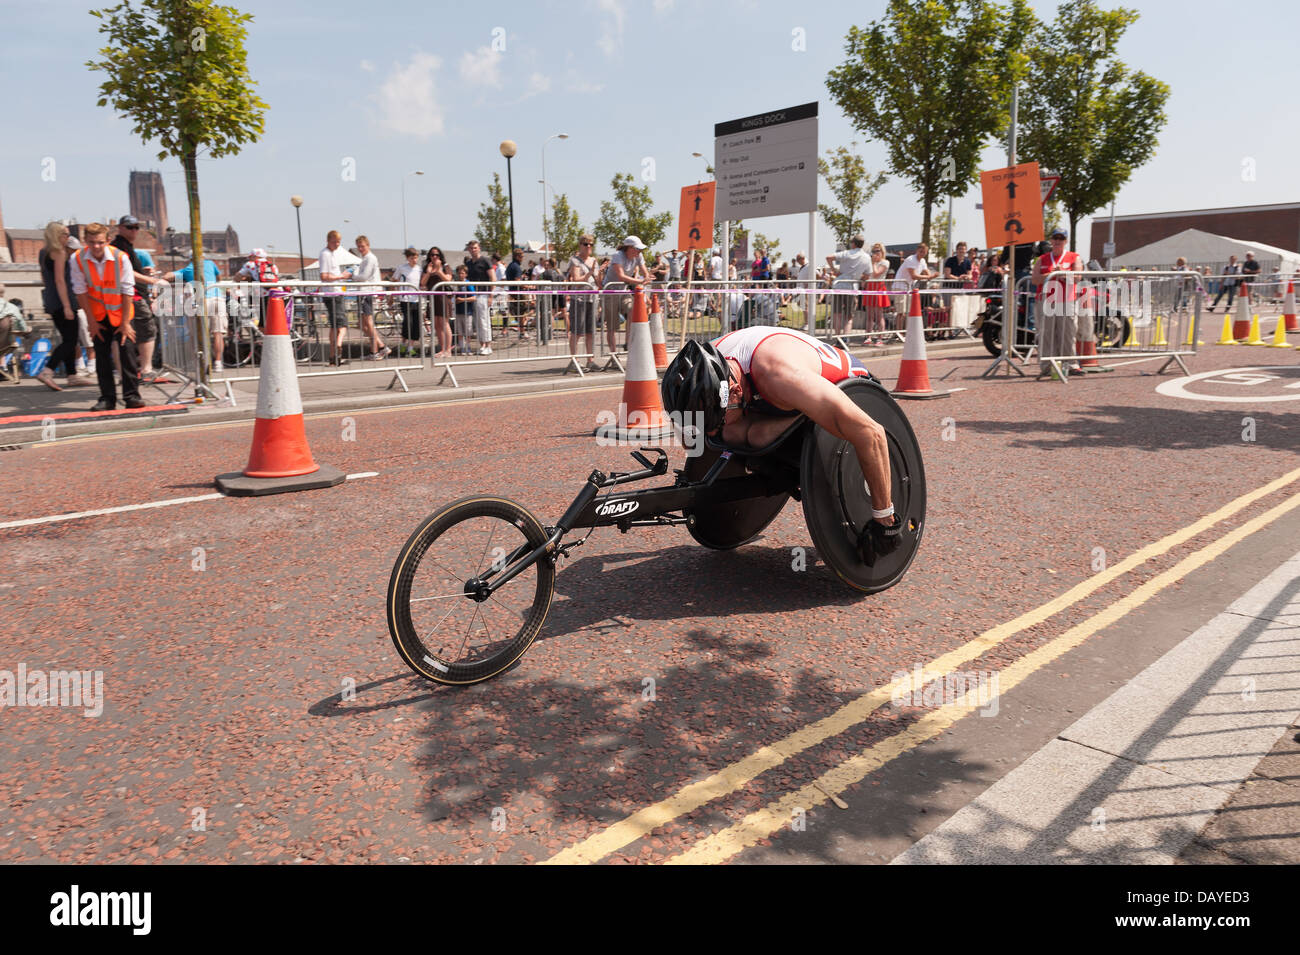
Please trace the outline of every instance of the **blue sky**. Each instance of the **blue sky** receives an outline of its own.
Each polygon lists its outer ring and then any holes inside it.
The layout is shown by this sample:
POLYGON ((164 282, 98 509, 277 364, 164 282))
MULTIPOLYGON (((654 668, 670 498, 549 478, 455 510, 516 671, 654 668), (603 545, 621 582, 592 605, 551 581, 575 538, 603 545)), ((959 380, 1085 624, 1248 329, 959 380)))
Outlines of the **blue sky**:
MULTIPOLYGON (((304 243, 311 258, 329 228, 341 228, 348 243, 362 231, 380 248, 402 244, 402 180, 411 244, 462 244, 472 233, 492 172, 506 173, 498 143, 513 138, 516 233, 520 240, 541 239, 541 147, 549 135, 564 132, 545 149, 550 188, 567 194, 587 227, 593 222, 615 172, 655 173, 651 185, 658 209, 676 212, 680 188, 704 176, 704 163, 690 153, 713 154, 713 123, 818 99, 821 151, 856 140, 871 170, 884 168, 885 149, 854 131, 825 91, 825 75, 842 60, 844 33, 883 14, 884 0, 803 5, 763 0, 642 0, 575 0, 483 5, 445 2, 364 4, 250 0, 235 5, 255 15, 249 38, 249 68, 269 108, 264 139, 236 157, 200 162, 204 228, 237 227, 243 245, 297 251, 291 194, 302 193, 304 243), (806 50, 791 49, 794 29, 805 31, 806 50)), ((1158 154, 1122 189, 1118 214, 1296 201, 1300 135, 1295 4, 1267 1, 1246 6, 1143 0, 1140 19, 1119 44, 1122 60, 1169 83, 1173 90, 1158 154)), ((0 200, 8 228, 34 228, 57 216, 96 220, 126 212, 129 169, 162 169, 173 222, 186 227, 181 167, 138 142, 126 121, 95 104, 98 75, 83 68, 101 43, 85 4, 0 0, 5 36, 5 134, 0 140, 0 200), (41 177, 47 157, 55 159, 54 181, 41 177)), ((868 240, 912 241, 920 230, 921 208, 907 183, 891 178, 866 210, 868 240)), ((807 246, 807 216, 748 220, 748 226, 780 239, 783 257, 807 246)), ((984 245, 975 190, 955 205, 956 236, 984 245)), ((832 252, 830 233, 818 222, 817 253, 832 252)), ((1034 3, 1042 19, 1051 18, 1055 3, 1034 3)), ((990 148, 986 167, 1002 165, 1003 153, 990 148)))

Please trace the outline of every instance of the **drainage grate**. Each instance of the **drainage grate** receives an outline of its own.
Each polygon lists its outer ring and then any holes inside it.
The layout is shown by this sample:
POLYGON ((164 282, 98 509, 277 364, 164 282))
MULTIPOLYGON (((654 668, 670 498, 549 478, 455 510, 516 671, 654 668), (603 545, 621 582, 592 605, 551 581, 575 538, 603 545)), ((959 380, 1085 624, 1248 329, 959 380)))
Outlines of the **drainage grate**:
POLYGON ((0 447, 0 451, 16 451, 21 449, 23 445, 4 445, 0 447))

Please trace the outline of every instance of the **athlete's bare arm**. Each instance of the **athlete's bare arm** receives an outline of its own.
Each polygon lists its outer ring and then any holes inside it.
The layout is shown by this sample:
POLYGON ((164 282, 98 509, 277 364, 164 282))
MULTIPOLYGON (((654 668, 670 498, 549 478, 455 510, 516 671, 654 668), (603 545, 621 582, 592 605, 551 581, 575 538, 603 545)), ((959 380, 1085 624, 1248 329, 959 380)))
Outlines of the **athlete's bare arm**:
MULTIPOLYGON (((820 376, 820 360, 807 346, 787 336, 787 340, 777 337, 765 342, 755 353, 751 370, 754 377, 762 383, 764 399, 779 408, 799 410, 836 437, 849 441, 854 447, 871 495, 874 509, 882 510, 892 506, 887 439, 883 428, 849 399, 840 388, 820 376)), ((758 417, 748 425, 747 442, 750 446, 761 446, 775 437, 790 422, 777 418, 758 417)))

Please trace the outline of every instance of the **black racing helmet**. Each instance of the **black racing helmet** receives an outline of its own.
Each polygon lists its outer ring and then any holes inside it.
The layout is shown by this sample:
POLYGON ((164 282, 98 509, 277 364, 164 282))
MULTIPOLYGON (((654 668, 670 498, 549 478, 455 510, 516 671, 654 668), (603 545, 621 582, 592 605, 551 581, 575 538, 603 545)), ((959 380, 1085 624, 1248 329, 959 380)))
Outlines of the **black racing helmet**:
POLYGON ((710 435, 722 427, 727 403, 727 388, 729 377, 725 359, 712 343, 692 340, 687 343, 668 366, 661 383, 661 394, 665 410, 675 414, 682 425, 688 422, 688 414, 701 414, 705 433, 710 435))

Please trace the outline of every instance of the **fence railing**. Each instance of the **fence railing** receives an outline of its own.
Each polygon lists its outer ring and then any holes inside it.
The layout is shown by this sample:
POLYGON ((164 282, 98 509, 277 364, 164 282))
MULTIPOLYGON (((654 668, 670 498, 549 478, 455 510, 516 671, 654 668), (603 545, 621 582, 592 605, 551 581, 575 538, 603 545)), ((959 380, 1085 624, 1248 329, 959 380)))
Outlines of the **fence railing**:
POLYGON ((1183 357, 1197 354, 1205 286, 1201 274, 1189 271, 1161 272, 1076 272, 1045 278, 1036 287, 1029 276, 1015 283, 1017 341, 1023 345, 1022 362, 1036 355, 1041 366, 1053 368, 1063 381, 1081 359, 1078 344, 1094 344, 1103 355, 1129 354, 1167 359, 1157 373, 1175 363, 1187 374, 1183 357))

